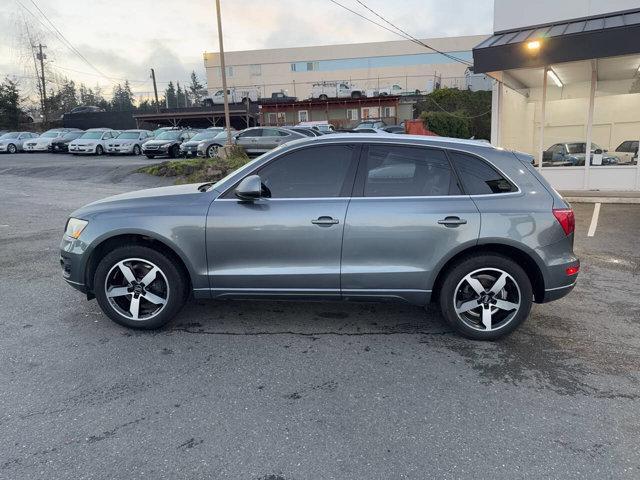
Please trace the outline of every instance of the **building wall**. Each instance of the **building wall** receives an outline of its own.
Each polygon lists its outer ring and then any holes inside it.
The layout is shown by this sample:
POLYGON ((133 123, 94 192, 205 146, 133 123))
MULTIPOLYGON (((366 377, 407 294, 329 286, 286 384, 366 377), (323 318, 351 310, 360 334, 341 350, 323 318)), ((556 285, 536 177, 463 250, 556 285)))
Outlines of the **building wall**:
MULTIPOLYGON (((464 82, 466 66, 445 56, 426 49, 409 41, 387 41, 370 43, 225 52, 228 85, 232 87, 254 86, 259 88, 263 96, 270 96, 273 91, 286 90, 289 95, 304 99, 310 96, 312 83, 333 80, 350 80, 363 89, 382 87, 397 83, 408 90, 426 90, 430 79, 437 75, 444 79, 458 77, 464 82)), ((471 49, 487 36, 458 37, 429 39, 424 41, 440 50, 468 61, 472 60, 471 49)), ((211 93, 221 88, 220 62, 218 53, 206 52, 204 58, 208 88, 211 93)))
POLYGON ((494 32, 576 18, 584 17, 606 13, 640 8, 640 0, 559 0, 494 0, 494 32))

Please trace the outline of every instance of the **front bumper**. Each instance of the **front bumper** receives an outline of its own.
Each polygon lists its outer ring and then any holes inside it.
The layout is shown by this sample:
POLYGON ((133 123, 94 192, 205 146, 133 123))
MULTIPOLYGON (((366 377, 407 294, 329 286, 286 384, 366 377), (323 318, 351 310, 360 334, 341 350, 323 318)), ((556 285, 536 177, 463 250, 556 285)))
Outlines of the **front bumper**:
POLYGON ((105 149, 106 152, 110 154, 131 154, 133 153, 134 145, 130 145, 132 146, 107 146, 105 149))
POLYGON ((66 153, 69 151, 68 146, 67 144, 63 145, 56 144, 48 146, 48 151, 52 153, 66 153))
POLYGON ((198 156, 198 152, 197 147, 181 147, 180 149, 180 153, 184 156, 190 157, 197 156, 198 156))
POLYGON ((60 246, 59 262, 62 269, 62 274, 63 278, 69 285, 85 294, 89 293, 85 279, 85 272, 86 264, 85 253, 87 245, 82 240, 76 240, 63 236, 60 246))
POLYGON ((39 144, 33 145, 28 145, 28 144, 24 146, 24 150, 26 151, 37 152, 47 152, 49 148, 49 144, 41 145, 37 145, 39 144))
POLYGON ((96 152, 96 148, 95 146, 91 147, 87 146, 69 146, 68 151, 70 152, 68 153, 81 154, 95 154, 96 152))
POLYGON ((155 149, 143 148, 142 151, 143 154, 146 155, 162 156, 166 156, 170 153, 168 149, 159 149, 161 148, 155 149))

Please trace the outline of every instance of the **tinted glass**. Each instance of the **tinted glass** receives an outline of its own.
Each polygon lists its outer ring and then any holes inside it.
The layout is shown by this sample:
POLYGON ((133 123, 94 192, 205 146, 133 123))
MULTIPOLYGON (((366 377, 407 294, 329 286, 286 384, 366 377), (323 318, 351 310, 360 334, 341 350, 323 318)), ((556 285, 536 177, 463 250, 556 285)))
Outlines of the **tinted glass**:
POLYGON ((238 136, 241 137, 245 138, 252 137, 258 137, 262 136, 262 130, 264 129, 253 129, 255 130, 250 130, 242 133, 238 136))
POLYGON ((459 193, 450 165, 443 151, 435 149, 395 146, 370 146, 365 166, 364 197, 404 196, 439 196, 459 193))
POLYGON ((178 131, 165 131, 156 136, 156 139, 161 140, 174 140, 179 138, 182 132, 178 131))
POLYGON ((345 145, 337 145, 308 148, 289 153, 269 164, 258 172, 264 185, 269 189, 272 198, 314 198, 337 197, 341 194, 352 161, 353 147, 345 145))
POLYGON ((83 139, 101 139, 104 132, 98 131, 90 131, 92 132, 87 132, 83 134, 80 138, 83 139))
POLYGON ((486 194, 505 193, 515 191, 515 188, 502 176, 493 168, 485 162, 476 157, 462 153, 450 152, 450 156, 461 178, 461 181, 466 194, 473 195, 486 194))

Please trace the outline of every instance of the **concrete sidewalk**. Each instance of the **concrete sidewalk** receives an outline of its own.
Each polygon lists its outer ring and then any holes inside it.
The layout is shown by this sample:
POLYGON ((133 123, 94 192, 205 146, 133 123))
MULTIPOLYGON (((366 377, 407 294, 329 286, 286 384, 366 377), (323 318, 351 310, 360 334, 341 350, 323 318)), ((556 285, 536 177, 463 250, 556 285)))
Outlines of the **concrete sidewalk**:
POLYGON ((630 204, 640 204, 640 191, 611 191, 589 190, 571 190, 569 191, 562 191, 558 192, 569 202, 574 203, 607 203, 630 204))

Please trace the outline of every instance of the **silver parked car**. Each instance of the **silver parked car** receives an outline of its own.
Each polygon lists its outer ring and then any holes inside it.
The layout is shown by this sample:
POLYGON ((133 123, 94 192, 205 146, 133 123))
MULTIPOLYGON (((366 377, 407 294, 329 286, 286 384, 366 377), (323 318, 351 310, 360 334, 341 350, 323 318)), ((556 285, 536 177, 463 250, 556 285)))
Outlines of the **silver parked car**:
POLYGON ((565 296, 574 288, 580 264, 573 252, 575 218, 570 207, 532 166, 530 155, 496 149, 488 144, 437 137, 362 135, 332 135, 291 142, 256 159, 215 184, 189 184, 126 193, 95 202, 73 212, 67 222, 59 256, 64 279, 75 288, 98 300, 101 309, 115 322, 133 328, 159 328, 175 316, 189 296, 212 299, 284 299, 402 301, 421 306, 437 301, 447 322, 461 334, 476 339, 495 339, 515 330, 528 316, 533 302, 548 302, 565 296))
POLYGON ((74 155, 82 154, 97 155, 102 155, 105 153, 107 143, 117 136, 121 132, 110 129, 98 128, 93 128, 85 131, 85 133, 76 139, 71 141, 68 147, 68 151, 74 155))
POLYGON ((4 134, 0 136, 0 152, 13 153, 24 151, 24 143, 28 140, 34 139, 38 137, 38 135, 34 133, 30 132, 10 132, 4 134))
POLYGON ((142 144, 152 138, 152 132, 146 130, 132 129, 130 130, 126 130, 117 135, 110 141, 105 144, 105 151, 111 155, 123 154, 128 155, 140 155, 142 152, 142 144))
POLYGON ((23 145, 24 150, 28 152, 47 152, 53 142, 63 138, 68 132, 80 130, 76 128, 57 128, 46 131, 37 137, 26 141, 23 145))
MULTIPOLYGON (((217 155, 218 148, 224 146, 227 141, 227 133, 225 129, 221 130, 212 138, 206 139, 201 141, 197 144, 196 153, 198 157, 212 158, 217 155)), ((239 132, 232 128, 232 140, 234 140, 240 132, 239 132)))
POLYGON ((248 154, 261 154, 279 146, 298 139, 308 138, 301 133, 278 127, 252 127, 244 130, 237 135, 236 140, 236 144, 242 146, 248 154))
POLYGON ((197 156, 198 152, 198 147, 201 142, 208 142, 216 138, 219 133, 225 131, 223 127, 211 127, 197 133, 187 141, 183 142, 180 146, 180 153, 182 156, 189 157, 197 156))

